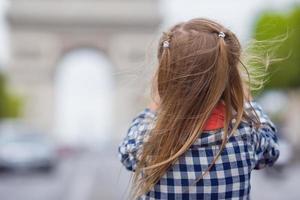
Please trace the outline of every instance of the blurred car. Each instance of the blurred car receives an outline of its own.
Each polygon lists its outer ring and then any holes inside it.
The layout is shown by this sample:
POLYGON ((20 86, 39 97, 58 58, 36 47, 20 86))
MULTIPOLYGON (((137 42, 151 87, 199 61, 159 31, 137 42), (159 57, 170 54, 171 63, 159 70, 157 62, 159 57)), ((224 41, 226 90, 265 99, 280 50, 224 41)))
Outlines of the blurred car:
POLYGON ((33 169, 37 169, 45 171, 51 171, 55 167, 57 160, 57 156, 56 149, 54 143, 47 135, 40 133, 36 133, 25 128, 21 128, 19 124, 18 127, 10 126, 5 126, 1 126, 0 131, 0 169, 25 170, 23 169, 29 170, 33 169))

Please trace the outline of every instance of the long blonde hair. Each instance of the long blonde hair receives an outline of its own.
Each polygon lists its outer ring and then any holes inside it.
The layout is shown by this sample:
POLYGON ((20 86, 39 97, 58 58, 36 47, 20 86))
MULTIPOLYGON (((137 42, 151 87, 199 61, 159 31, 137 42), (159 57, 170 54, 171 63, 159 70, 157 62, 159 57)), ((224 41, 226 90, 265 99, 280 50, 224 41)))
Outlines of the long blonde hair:
MULTIPOLYGON (((136 197, 146 193, 155 185, 166 172, 171 165, 189 148, 202 133, 204 125, 210 114, 216 105, 221 101, 225 106, 225 113, 224 136, 221 147, 221 151, 226 144, 228 136, 233 133, 242 119, 252 119, 243 109, 245 98, 244 87, 239 68, 241 53, 241 46, 237 38, 234 33, 217 23, 207 19, 198 18, 174 25, 166 32, 164 32, 159 42, 157 55, 159 63, 155 77, 154 84, 160 98, 160 103, 155 127, 152 129, 148 139, 144 144, 134 176, 134 196, 136 197), (229 130, 229 126, 233 119, 235 119, 233 129, 229 130), (219 36, 220 32, 225 33, 225 37, 219 36), (168 42, 169 46, 164 46, 164 41, 168 42)), ((220 154, 220 151, 211 165, 212 166, 220 154)))

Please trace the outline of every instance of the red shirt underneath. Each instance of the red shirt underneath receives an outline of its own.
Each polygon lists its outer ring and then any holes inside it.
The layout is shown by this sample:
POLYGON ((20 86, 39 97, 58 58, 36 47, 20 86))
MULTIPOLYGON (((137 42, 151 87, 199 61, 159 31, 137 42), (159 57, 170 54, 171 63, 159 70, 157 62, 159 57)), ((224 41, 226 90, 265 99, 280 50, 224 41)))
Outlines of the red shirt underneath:
POLYGON ((204 126, 204 131, 207 131, 219 129, 224 127, 225 109, 225 107, 223 103, 218 103, 216 107, 213 110, 210 116, 206 122, 204 126))

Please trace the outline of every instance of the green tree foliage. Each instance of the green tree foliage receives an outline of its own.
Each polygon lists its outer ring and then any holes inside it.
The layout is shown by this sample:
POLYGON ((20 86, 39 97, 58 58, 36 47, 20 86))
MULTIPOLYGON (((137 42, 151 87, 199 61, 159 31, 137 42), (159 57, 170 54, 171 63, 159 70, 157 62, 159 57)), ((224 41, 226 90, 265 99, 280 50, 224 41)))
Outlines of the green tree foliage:
POLYGON ((265 84, 265 89, 281 89, 296 88, 300 86, 300 7, 294 7, 291 11, 287 13, 265 12, 259 17, 255 26, 254 31, 254 36, 255 40, 260 41, 266 41, 265 43, 269 45, 265 45, 263 51, 266 53, 271 52, 270 49, 272 49, 272 53, 274 53, 270 56, 281 61, 271 63, 267 70, 269 75, 266 83, 265 84))
POLYGON ((6 85, 6 80, 4 75, 0 73, 0 119, 5 118, 14 118, 19 116, 20 114, 21 102, 20 98, 17 97, 9 93, 9 92, 6 85))

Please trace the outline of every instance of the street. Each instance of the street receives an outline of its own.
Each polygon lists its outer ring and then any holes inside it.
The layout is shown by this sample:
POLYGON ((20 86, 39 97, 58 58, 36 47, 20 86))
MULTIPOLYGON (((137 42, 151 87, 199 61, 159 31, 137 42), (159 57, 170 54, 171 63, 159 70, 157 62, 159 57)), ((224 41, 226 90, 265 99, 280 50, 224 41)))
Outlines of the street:
MULTIPOLYGON (((57 167, 52 173, 36 173, 32 172, 8 173, 2 173, 0 176, 0 199, 3 200, 121 200, 126 199, 129 189, 129 180, 130 174, 121 165, 117 157, 116 145, 98 152, 80 153, 62 160, 57 167)), ((265 170, 255 171, 252 174, 252 180, 251 199, 281 200, 279 199, 295 200, 299 199, 300 193, 298 188, 300 173, 300 163, 296 163, 284 169, 281 173, 271 172, 265 170)))
POLYGON ((35 172, 2 173, 0 176, 0 199, 3 200, 96 200, 125 199, 126 187, 128 186, 129 174, 120 164, 116 157, 116 150, 114 151, 105 152, 83 153, 79 154, 61 161, 60 163, 54 171, 49 173, 35 172))

